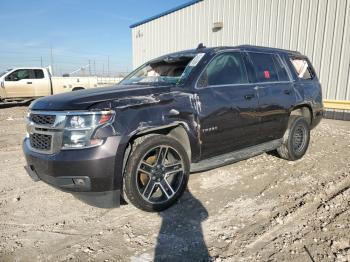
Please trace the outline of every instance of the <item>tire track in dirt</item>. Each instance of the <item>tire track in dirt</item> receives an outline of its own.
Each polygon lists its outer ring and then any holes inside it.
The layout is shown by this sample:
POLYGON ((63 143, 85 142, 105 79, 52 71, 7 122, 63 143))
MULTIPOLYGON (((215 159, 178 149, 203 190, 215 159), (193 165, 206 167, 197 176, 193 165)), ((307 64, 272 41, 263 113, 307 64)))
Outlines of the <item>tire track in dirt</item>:
POLYGON ((266 232, 258 237, 246 247, 251 250, 258 250, 278 237, 282 233, 290 230, 290 227, 294 227, 294 224, 301 224, 318 209, 323 205, 344 192, 350 188, 350 178, 343 181, 325 192, 315 196, 314 201, 310 203, 306 203, 307 200, 301 200, 294 206, 286 212, 288 216, 283 217, 284 221, 283 223, 275 225, 266 232), (324 200, 323 197, 330 196, 324 200))

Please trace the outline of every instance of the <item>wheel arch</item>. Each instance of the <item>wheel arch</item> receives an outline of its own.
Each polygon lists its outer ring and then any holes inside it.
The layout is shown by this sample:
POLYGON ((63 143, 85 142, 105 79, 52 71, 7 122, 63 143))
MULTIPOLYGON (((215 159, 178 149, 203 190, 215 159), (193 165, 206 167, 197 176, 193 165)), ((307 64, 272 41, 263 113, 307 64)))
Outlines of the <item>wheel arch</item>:
POLYGON ((76 87, 72 88, 72 91, 84 90, 86 88, 82 87, 76 87))
POLYGON ((313 111, 311 106, 307 104, 300 104, 296 106, 291 110, 291 115, 297 115, 304 116, 307 120, 308 124, 311 126, 314 117, 313 116, 313 111))
POLYGON ((190 162, 193 156, 193 146, 191 143, 188 126, 187 127, 186 123, 179 122, 171 124, 162 126, 154 127, 149 128, 144 130, 135 132, 131 135, 124 152, 123 169, 123 173, 127 162, 128 158, 132 149, 132 145, 138 140, 143 140, 147 137, 159 134, 168 136, 178 141, 183 145, 185 150, 188 155, 190 162))

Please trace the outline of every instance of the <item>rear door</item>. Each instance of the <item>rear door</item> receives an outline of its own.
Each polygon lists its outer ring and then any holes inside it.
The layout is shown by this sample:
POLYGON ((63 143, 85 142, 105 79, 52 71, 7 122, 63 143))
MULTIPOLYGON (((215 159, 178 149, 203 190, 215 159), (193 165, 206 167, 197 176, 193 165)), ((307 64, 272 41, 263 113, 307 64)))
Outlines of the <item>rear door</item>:
POLYGON ((206 158, 234 151, 250 145, 255 144, 255 137, 259 128, 259 120, 256 116, 256 112, 258 104, 258 99, 253 85, 249 83, 243 58, 241 52, 235 51, 225 51, 215 56, 202 73, 197 83, 197 93, 201 107, 199 111, 199 116, 201 131, 201 146, 202 158, 206 158))
POLYGON ((285 64, 278 54, 257 52, 247 52, 248 70, 256 89, 259 100, 258 115, 261 120, 258 142, 261 143, 269 141, 283 137, 285 131, 287 127, 291 108, 295 103, 295 96, 293 92, 292 83, 285 64))
POLYGON ((43 69, 33 69, 32 72, 32 83, 34 90, 34 95, 38 97, 50 95, 51 93, 51 86, 50 81, 50 77, 46 72, 46 77, 44 72, 43 69))

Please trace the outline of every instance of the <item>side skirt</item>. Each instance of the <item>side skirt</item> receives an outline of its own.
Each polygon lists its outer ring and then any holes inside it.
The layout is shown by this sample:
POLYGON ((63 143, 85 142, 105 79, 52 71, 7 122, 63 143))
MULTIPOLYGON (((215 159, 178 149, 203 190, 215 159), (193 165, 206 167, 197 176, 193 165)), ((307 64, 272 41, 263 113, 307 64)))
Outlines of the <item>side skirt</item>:
POLYGON ((277 139, 264 143, 246 148, 236 151, 221 155, 200 161, 196 163, 191 164, 190 172, 192 173, 205 171, 223 166, 247 159, 254 156, 270 151, 277 149, 282 143, 282 139, 277 139))

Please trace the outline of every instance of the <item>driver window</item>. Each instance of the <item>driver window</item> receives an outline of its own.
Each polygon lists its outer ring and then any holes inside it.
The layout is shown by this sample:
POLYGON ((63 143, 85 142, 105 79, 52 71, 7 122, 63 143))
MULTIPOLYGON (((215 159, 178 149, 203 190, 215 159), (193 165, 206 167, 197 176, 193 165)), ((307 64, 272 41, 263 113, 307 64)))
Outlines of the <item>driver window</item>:
POLYGON ((30 71, 27 69, 20 69, 13 72, 9 75, 7 76, 5 80, 8 81, 18 81, 24 79, 30 79, 30 71))
POLYGON ((198 82, 198 87, 203 87, 215 85, 224 85, 237 84, 248 83, 246 72, 244 65, 244 62, 240 53, 238 52, 231 52, 229 53, 224 53, 217 56, 212 60, 202 74, 198 82))

